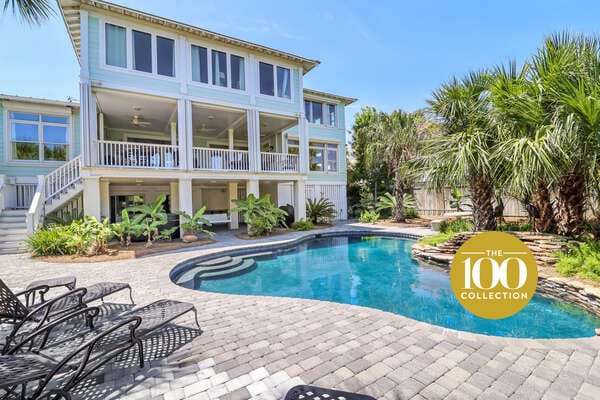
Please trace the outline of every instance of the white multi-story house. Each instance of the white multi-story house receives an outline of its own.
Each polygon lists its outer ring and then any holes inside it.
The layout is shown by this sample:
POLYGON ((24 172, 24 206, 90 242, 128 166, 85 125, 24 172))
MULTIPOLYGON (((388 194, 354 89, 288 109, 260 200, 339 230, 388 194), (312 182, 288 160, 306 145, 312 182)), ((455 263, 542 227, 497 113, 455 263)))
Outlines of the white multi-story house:
MULTIPOLYGON (((304 88, 303 77, 320 62, 103 1, 85 0, 58 0, 59 7, 80 65, 80 102, 63 102, 8 96, 0 96, 0 208, 4 209, 0 222, 6 228, 22 231, 25 218, 29 232, 48 214, 65 208, 82 207, 87 215, 117 220, 121 209, 137 202, 151 202, 162 193, 168 194, 167 209, 192 212, 205 205, 209 213, 227 213, 234 199, 270 193, 274 203, 294 205, 296 219, 305 217, 306 198, 327 197, 336 204, 339 219, 347 216, 344 107, 356 99, 304 88), (8 209, 27 209, 26 217, 8 209)), ((238 228, 238 215, 230 214, 230 228, 238 228)))

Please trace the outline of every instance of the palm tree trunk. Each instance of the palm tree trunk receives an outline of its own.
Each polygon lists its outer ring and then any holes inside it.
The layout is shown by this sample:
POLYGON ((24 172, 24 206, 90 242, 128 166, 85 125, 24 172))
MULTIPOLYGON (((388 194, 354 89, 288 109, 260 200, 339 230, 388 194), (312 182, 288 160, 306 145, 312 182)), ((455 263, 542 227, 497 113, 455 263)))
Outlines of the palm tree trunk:
POLYGON ((556 222, 551 202, 550 192, 547 185, 542 179, 537 186, 533 196, 533 205, 537 208, 540 217, 536 219, 535 226, 536 230, 545 233, 556 233, 556 222))
POLYGON ((487 230, 493 230, 496 226, 496 221, 494 216, 493 201, 493 193, 492 186, 489 180, 484 177, 476 177, 471 184, 471 196, 473 209, 474 231, 487 230))
POLYGON ((558 187, 558 233, 562 235, 573 236, 577 236, 583 232, 584 220, 584 207, 586 187, 586 176, 585 172, 572 172, 562 176, 559 180, 558 187))
POLYGON ((395 173, 395 182, 394 193, 396 198, 396 202, 397 206, 395 212, 394 218, 394 222, 405 222, 406 220, 405 216, 403 200, 404 192, 402 177, 400 175, 398 169, 395 173))

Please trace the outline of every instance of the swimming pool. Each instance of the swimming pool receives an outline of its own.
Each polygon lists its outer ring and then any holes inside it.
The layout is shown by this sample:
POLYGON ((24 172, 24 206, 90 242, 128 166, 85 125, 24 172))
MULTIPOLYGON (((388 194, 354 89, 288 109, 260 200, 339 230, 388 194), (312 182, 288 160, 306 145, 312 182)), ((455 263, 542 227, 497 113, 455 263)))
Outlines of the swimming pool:
MULTIPOLYGON (((188 277, 177 283, 202 291, 246 295, 261 295, 313 299, 365 306, 387 311, 429 323, 449 328, 491 335, 531 338, 569 338, 594 336, 594 328, 600 328, 600 318, 581 308, 566 302, 536 295, 522 311, 513 316, 500 320, 489 320, 480 318, 468 312, 458 302, 451 291, 448 270, 419 263, 412 259, 410 249, 413 242, 396 238, 341 236, 313 239, 288 249, 244 257, 238 264, 239 273, 219 278, 210 275, 203 277, 188 269, 188 277), (192 280, 189 274, 195 274, 192 280)), ((213 270, 218 270, 218 263, 227 261, 223 258, 205 266, 213 270)))

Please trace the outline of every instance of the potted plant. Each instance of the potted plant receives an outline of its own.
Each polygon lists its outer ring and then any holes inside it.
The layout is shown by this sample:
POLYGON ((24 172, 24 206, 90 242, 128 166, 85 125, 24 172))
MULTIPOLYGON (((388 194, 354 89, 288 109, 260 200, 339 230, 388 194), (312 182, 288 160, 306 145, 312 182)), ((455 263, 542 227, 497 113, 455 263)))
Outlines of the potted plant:
POLYGON ((198 235, 203 233, 214 237, 215 233, 204 228, 205 225, 209 227, 212 225, 209 220, 203 217, 206 209, 205 206, 200 209, 192 216, 184 211, 180 210, 174 212, 181 217, 183 221, 180 226, 184 233, 181 240, 186 243, 198 241, 198 235))

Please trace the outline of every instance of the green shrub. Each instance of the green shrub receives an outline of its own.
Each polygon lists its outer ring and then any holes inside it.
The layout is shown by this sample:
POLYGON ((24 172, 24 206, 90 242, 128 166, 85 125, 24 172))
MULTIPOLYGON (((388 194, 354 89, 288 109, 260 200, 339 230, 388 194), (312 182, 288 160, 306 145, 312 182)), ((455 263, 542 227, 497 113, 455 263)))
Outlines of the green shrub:
POLYGON ((204 225, 208 227, 212 226, 211 222, 203 216, 206 210, 206 206, 204 206, 200 209, 192 216, 184 211, 180 210, 174 212, 185 220, 181 223, 181 227, 185 234, 191 234, 196 235, 200 233, 204 233, 209 236, 213 236, 216 234, 211 231, 204 228, 204 225))
POLYGON ((591 241, 569 246, 569 252, 559 252, 555 254, 559 259, 555 267, 558 272, 565 276, 572 276, 577 275, 590 280, 600 281, 600 241, 591 241))
MULTIPOLYGON (((379 197, 377 205, 376 210, 381 213, 383 211, 389 213, 389 215, 394 216, 397 208, 397 204, 396 197, 387 191, 385 194, 379 197)), ((403 196, 404 213, 406 218, 418 218, 418 205, 417 201, 414 196, 408 193, 404 193, 403 196)))
POLYGON ((455 233, 473 231, 473 225, 472 221, 460 218, 452 220, 445 220, 440 223, 439 228, 440 233, 455 233))
POLYGON ((410 219, 419 217, 418 210, 415 208, 405 208, 405 217, 410 219))
POLYGON ((501 231, 526 232, 531 231, 531 224, 527 222, 524 223, 520 222, 501 222, 503 223, 498 223, 497 226, 496 230, 501 231))
POLYGON ((163 194, 157 198, 153 204, 146 204, 129 207, 124 210, 124 214, 132 213, 134 216, 130 222, 128 217, 126 223, 129 235, 137 235, 141 234, 147 238, 146 247, 152 246, 154 240, 169 238, 174 231, 178 228, 174 227, 168 229, 160 230, 160 228, 168 223, 168 218, 164 208, 164 203, 167 195, 163 194))
POLYGON ((330 224, 337 215, 335 204, 326 198, 321 198, 319 199, 308 199, 306 203, 306 210, 307 218, 315 224, 321 223, 330 224))
POLYGON ((270 202, 270 194, 266 194, 259 198, 250 193, 245 200, 232 200, 236 206, 231 212, 240 212, 244 214, 244 220, 247 224, 248 234, 251 236, 259 236, 271 232, 273 228, 280 224, 285 226, 285 218, 288 214, 270 202))
POLYGON ((314 229, 314 225, 311 221, 302 219, 294 222, 291 227, 296 230, 299 231, 306 231, 314 229))
POLYGON ((359 218, 359 221, 363 223, 371 223, 373 224, 377 222, 380 218, 380 214, 375 211, 367 210, 363 212, 362 213, 359 218))
POLYGON ((27 237, 25 244, 26 248, 31 252, 32 256, 65 255, 69 255, 76 254, 78 249, 70 226, 55 225, 40 229, 27 237))
POLYGON ((423 237, 423 238, 419 239, 418 243, 426 245, 435 246, 437 245, 445 242, 453 237, 455 233, 453 232, 448 232, 446 233, 440 233, 423 237))

